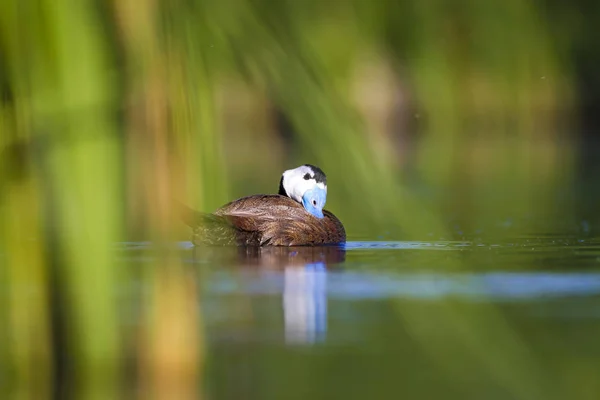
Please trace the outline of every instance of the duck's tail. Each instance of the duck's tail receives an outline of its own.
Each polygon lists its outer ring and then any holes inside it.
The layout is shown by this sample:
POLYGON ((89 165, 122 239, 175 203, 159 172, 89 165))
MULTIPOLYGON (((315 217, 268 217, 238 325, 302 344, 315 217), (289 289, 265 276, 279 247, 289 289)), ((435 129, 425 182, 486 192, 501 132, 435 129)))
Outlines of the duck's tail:
POLYGON ((197 226, 201 221, 203 217, 203 213, 197 211, 178 201, 176 203, 180 217, 185 224, 191 227, 197 226))
POLYGON ((200 212, 192 209, 182 203, 178 202, 179 212, 181 218, 184 223, 192 228, 192 242, 196 245, 206 244, 211 245, 231 245, 237 243, 235 230, 225 218, 213 214, 200 212))
POLYGON ((177 202, 179 214, 183 222, 187 225, 193 228, 196 228, 200 226, 216 222, 221 221, 218 217, 212 214, 200 212, 195 210, 180 202, 177 202))

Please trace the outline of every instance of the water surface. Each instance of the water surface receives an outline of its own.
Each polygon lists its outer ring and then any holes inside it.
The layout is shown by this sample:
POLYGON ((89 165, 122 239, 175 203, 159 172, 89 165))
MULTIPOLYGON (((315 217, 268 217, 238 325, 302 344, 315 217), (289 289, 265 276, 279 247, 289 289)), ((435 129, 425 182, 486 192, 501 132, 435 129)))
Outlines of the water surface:
MULTIPOLYGON (((520 238, 494 243, 464 241, 448 242, 351 241, 343 247, 303 248, 195 248, 188 242, 178 243, 179 252, 203 291, 198 310, 203 316, 208 351, 206 389, 213 398, 249 399, 364 398, 527 398, 600 398, 600 383, 595 383, 600 357, 600 247, 597 239, 547 236, 520 238)), ((148 243, 121 244, 120 260, 141 265, 146 261, 140 255, 148 243)), ((125 295, 146 290, 142 287, 125 295)))

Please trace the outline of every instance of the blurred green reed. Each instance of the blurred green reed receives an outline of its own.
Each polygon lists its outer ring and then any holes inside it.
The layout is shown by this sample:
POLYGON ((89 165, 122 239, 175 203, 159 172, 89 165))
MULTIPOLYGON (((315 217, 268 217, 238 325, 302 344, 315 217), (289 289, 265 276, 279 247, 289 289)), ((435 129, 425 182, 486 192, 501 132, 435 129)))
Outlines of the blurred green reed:
MULTIPOLYGON (((344 221, 350 238, 375 238, 387 231, 393 239, 452 238, 447 216, 450 211, 470 230, 508 216, 550 213, 548 199, 572 176, 576 154, 562 140, 575 100, 569 66, 561 57, 541 5, 536 2, 431 1, 427 2, 361 1, 178 0, 174 1, 3 1, 0 5, 0 216, 1 308, 0 367, 25 397, 40 398, 55 383, 53 372, 64 358, 76 372, 76 379, 102 398, 114 397, 122 384, 123 356, 133 340, 119 329, 118 284, 133 278, 114 262, 113 243, 122 240, 184 240, 188 231, 178 221, 172 200, 180 200, 208 212, 236 196, 276 190, 281 170, 306 162, 319 164, 329 175, 329 208, 344 221), (283 140, 275 123, 276 110, 291 124, 292 135, 283 140)), ((174 382, 186 386, 202 369, 197 316, 191 311, 198 291, 187 285, 180 263, 167 252, 138 277, 156 285, 142 318, 141 340, 134 348, 147 383, 168 391, 174 382), (168 316, 169 326, 186 328, 191 333, 170 350, 163 349, 170 335, 160 329, 168 316), (166 358, 186 372, 161 382, 166 358)), ((518 232, 535 228, 524 223, 518 232)))
POLYGON ((114 111, 111 106, 112 86, 105 72, 108 52, 92 9, 83 3, 58 8, 51 2, 40 2, 36 6, 4 1, 2 12, 2 40, 9 96, 3 103, 3 161, 14 161, 3 168, 2 191, 2 252, 6 258, 8 306, 3 313, 9 328, 6 334, 9 371, 16 388, 25 395, 35 397, 49 394, 52 362, 66 354, 73 355, 75 377, 103 389, 104 395, 114 396, 119 372, 118 355, 121 351, 115 302, 117 273, 109 250, 121 229, 122 219, 118 204, 120 179, 123 169, 120 162, 114 111), (51 320, 58 317, 49 299, 61 297, 64 348, 52 348, 51 320), (23 28, 23 21, 28 21, 28 29, 23 28))

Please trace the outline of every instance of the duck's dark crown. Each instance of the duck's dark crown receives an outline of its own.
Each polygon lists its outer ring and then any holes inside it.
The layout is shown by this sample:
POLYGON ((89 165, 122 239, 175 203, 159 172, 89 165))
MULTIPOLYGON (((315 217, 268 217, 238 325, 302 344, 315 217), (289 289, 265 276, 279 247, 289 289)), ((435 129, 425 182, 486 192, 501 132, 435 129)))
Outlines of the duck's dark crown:
POLYGON ((312 169, 314 173, 313 179, 315 179, 317 183, 322 183, 326 185, 327 183, 327 179, 325 174, 319 167, 309 164, 304 164, 304 166, 306 166, 312 169))

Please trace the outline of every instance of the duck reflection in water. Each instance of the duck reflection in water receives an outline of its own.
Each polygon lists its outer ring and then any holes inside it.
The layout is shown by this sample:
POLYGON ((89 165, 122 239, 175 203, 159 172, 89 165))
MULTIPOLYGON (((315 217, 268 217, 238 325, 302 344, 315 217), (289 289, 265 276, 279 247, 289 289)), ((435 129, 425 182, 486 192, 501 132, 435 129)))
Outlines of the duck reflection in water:
POLYGON ((345 250, 343 246, 326 246, 270 247, 254 247, 241 247, 237 248, 237 260, 239 264, 248 267, 255 267, 264 270, 282 270, 293 267, 303 267, 309 265, 320 263, 326 268, 334 268, 345 260, 345 250))
MULTIPOLYGON (((327 332, 327 272, 336 269, 345 261, 345 248, 340 246, 328 246, 310 247, 208 247, 203 249, 213 253, 209 256, 213 261, 218 254, 224 264, 236 269, 247 269, 280 273, 282 278, 282 304, 284 316, 285 338, 287 344, 308 344, 324 340, 327 332)), ((204 257, 208 254, 196 247, 204 257)))

